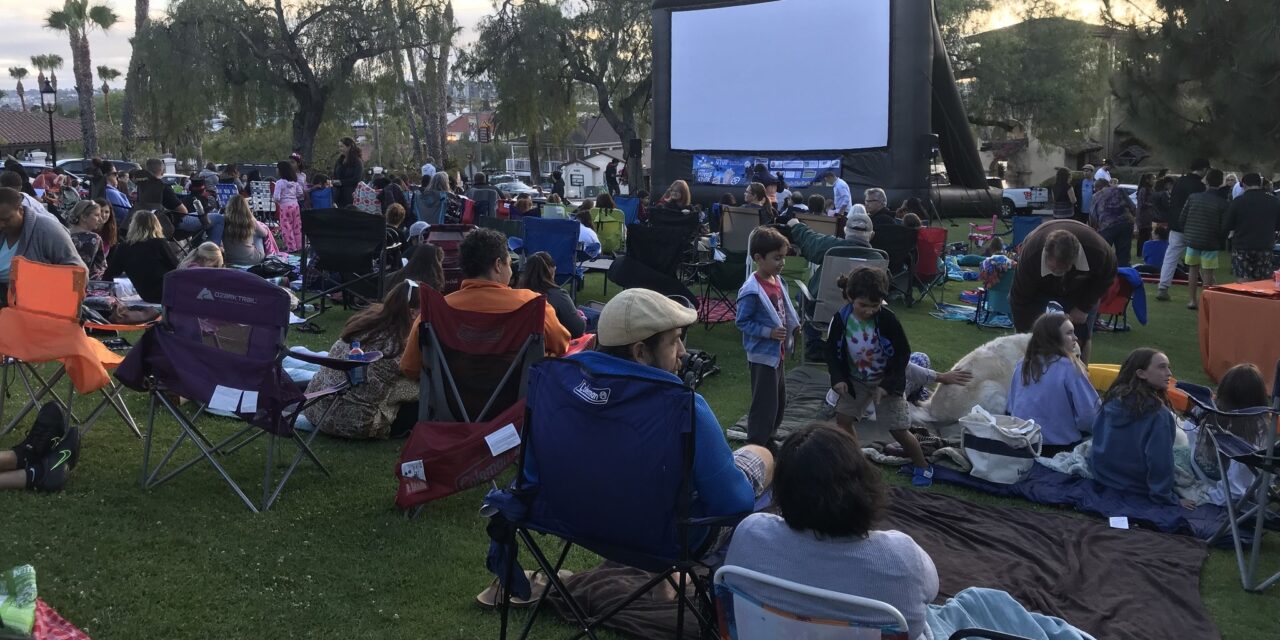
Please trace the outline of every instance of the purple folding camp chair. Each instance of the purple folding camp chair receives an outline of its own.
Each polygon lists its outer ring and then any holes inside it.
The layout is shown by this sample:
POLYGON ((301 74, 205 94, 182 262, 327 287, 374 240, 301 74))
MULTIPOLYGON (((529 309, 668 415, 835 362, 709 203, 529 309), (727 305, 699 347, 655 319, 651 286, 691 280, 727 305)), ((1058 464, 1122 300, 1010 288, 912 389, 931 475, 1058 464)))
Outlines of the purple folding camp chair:
POLYGON ((142 488, 156 487, 203 460, 209 462, 252 512, 269 509, 302 459, 307 457, 327 475, 328 472, 309 446, 317 430, 305 437, 293 428, 302 411, 322 398, 343 393, 353 385, 351 373, 382 357, 377 353, 369 354, 361 361, 320 357, 285 350, 291 298, 284 290, 252 274, 230 269, 194 268, 170 272, 165 278, 163 298, 164 320, 147 331, 116 371, 116 377, 129 388, 150 393, 150 404, 142 473, 142 488), (261 503, 252 501, 219 462, 219 457, 233 453, 264 434, 268 436, 261 503), (349 373, 347 382, 317 392, 305 394, 291 381, 281 364, 285 355, 349 373), (158 404, 167 409, 179 426, 180 436, 154 468, 149 464, 158 404), (233 412, 248 425, 215 445, 195 423, 207 411, 233 412), (273 482, 275 448, 279 438, 294 442, 298 451, 277 482, 273 482), (188 439, 199 449, 200 455, 161 476, 176 451, 188 439), (180 409, 178 396, 194 402, 196 411, 189 413, 180 409))

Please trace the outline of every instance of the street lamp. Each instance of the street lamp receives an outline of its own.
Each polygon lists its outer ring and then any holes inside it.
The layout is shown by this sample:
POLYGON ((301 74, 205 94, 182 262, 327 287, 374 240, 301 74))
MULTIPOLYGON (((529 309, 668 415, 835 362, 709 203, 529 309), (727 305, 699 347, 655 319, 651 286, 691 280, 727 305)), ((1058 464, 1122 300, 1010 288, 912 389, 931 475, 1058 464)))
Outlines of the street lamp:
POLYGON ((51 164, 56 165, 57 157, 53 120, 53 115, 57 108, 56 93, 48 79, 42 79, 40 87, 40 95, 42 110, 48 115, 49 127, 49 137, 51 152, 51 164))

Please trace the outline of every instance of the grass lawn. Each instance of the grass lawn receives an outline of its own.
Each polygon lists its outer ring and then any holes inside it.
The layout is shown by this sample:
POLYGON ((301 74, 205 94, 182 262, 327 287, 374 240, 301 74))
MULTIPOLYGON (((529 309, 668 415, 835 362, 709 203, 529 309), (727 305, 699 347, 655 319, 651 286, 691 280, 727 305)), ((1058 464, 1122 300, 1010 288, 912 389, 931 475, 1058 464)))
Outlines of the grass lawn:
MULTIPOLYGON (((52 495, 5 491, 0 497, 0 568, 29 563, 37 568, 40 596, 95 638, 477 638, 497 636, 497 616, 478 609, 471 598, 490 582, 483 564, 487 541, 477 511, 483 488, 431 504, 418 519, 409 522, 392 506, 396 485, 393 469, 402 442, 351 442, 318 437, 315 448, 333 474, 328 478, 303 464, 272 511, 252 516, 206 464, 146 493, 138 488, 142 446, 113 414, 97 424, 85 441, 80 464, 64 493, 52 495)), ((1213 550, 1201 576, 1203 599, 1225 638, 1271 640, 1280 637, 1280 587, 1256 596, 1241 590, 1233 553, 1213 550)), ((1118 363, 1135 346, 1156 346, 1169 355, 1178 378, 1208 383, 1200 365, 1195 313, 1185 309, 1185 287, 1168 303, 1150 302, 1151 320, 1130 332, 1096 336, 1093 361, 1118 363)), ((725 323, 707 331, 698 326, 689 331, 689 345, 717 354, 722 371, 701 389, 723 424, 733 424, 749 407, 747 372, 736 327, 725 323)), ((896 305, 914 349, 928 351, 937 367, 946 367, 999 331, 930 318, 927 305, 896 305)), ((252 497, 262 474, 260 446, 232 457, 228 467, 252 497)), ((324 335, 292 335, 293 343, 328 348, 346 316, 332 311, 320 319, 324 335)), ((1044 509, 1026 504, 939 485, 931 490, 983 502, 1044 509)), ((579 300, 602 299, 602 275, 592 274, 579 300)), ((142 395, 129 392, 129 406, 141 423, 148 407, 142 395)), ((537 638, 560 637, 567 627, 540 622, 537 638)), ((1263 553, 1280 567, 1280 545, 1273 535, 1263 553)), ((214 434, 228 432, 234 423, 211 419, 205 424, 214 434)), ((177 437, 173 422, 157 420, 158 436, 177 437)), ((945 290, 948 302, 973 283, 949 283, 945 290)), ((12 447, 30 424, 0 439, 0 447, 12 447)), ((571 559, 573 569, 588 568, 595 560, 584 553, 571 559)), ((964 239, 966 224, 951 228, 952 241, 964 239)), ((793 258, 787 270, 794 278, 804 266, 793 258)))

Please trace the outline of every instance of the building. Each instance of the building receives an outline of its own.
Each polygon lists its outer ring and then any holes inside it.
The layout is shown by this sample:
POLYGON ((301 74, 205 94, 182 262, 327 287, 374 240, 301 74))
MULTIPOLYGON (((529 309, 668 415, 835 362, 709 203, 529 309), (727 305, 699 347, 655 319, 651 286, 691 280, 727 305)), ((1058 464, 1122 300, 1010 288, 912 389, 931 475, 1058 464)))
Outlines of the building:
MULTIPOLYGON (((19 158, 25 158, 33 151, 50 152, 50 143, 49 115, 39 111, 20 111, 0 110, 0 156, 9 155, 19 158)), ((76 119, 53 115, 53 134, 61 156, 65 158, 82 155, 83 144, 80 121, 76 119)))
POLYGON ((476 141, 480 127, 486 126, 490 128, 490 133, 494 133, 494 111, 481 111, 479 112, 469 112, 451 115, 446 126, 446 138, 448 143, 463 142, 471 142, 476 141))
MULTIPOLYGON (((544 176, 566 164, 576 162, 574 171, 594 181, 581 186, 587 187, 604 185, 603 169, 609 158, 623 159, 625 154, 624 143, 605 118, 596 116, 580 119, 579 125, 561 145, 542 145, 539 150, 542 164, 540 173, 544 176), (598 171, 586 171, 587 166, 598 167, 598 171)), ((506 171, 525 178, 531 175, 527 144, 523 137, 512 141, 512 157, 506 160, 506 171)), ((651 141, 645 140, 642 153, 642 159, 645 166, 650 167, 651 141)), ((571 186, 566 175, 567 190, 571 186)))

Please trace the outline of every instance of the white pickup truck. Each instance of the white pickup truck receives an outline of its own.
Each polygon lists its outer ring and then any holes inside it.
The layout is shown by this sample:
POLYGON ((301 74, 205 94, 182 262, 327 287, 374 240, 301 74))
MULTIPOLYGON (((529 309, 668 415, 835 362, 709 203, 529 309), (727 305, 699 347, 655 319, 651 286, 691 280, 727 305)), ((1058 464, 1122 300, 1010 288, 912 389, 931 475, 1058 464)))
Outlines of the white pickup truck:
POLYGON ((1001 184, 1003 190, 1001 216, 1007 218, 1017 214, 1028 214, 1035 210, 1050 208, 1049 189, 1044 187, 1021 187, 1015 188, 1005 187, 1001 184))

